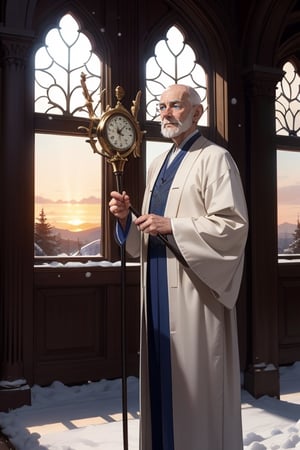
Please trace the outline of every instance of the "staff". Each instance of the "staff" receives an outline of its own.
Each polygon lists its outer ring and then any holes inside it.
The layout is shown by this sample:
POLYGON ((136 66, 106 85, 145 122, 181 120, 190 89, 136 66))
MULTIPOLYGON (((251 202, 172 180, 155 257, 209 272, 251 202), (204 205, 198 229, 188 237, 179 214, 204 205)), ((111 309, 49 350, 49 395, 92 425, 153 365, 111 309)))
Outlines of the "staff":
MULTIPOLYGON (((91 146, 94 152, 104 156, 108 162, 112 165, 114 175, 116 176, 117 189, 119 193, 123 193, 123 177, 124 167, 128 157, 131 153, 135 157, 140 156, 140 147, 143 136, 145 132, 141 131, 137 119, 140 104, 141 90, 137 94, 135 100, 133 100, 130 112, 122 105, 121 101, 126 93, 120 85, 115 89, 115 93, 117 100, 116 107, 111 107, 108 105, 104 113, 99 117, 96 116, 92 105, 93 101, 86 85, 86 77, 83 72, 81 75, 81 83, 90 119, 89 127, 79 127, 86 131, 89 138, 87 141, 91 146)), ((124 450, 128 449, 127 395, 126 356, 126 303, 125 299, 126 279, 126 254, 125 243, 120 244, 121 262, 121 324, 122 352, 122 393, 123 415, 123 440, 124 450)), ((166 236, 158 233, 157 237, 170 249, 182 265, 187 266, 186 262, 180 253, 168 240, 166 236)), ((131 205, 130 210, 137 218, 141 214, 131 205)), ((100 94, 100 102, 103 93, 100 94)))
MULTIPOLYGON (((91 146, 94 152, 99 154, 104 157, 112 166, 114 174, 116 178, 117 189, 120 194, 123 190, 123 177, 124 167, 128 156, 132 153, 135 157, 140 156, 140 146, 143 134, 140 130, 137 118, 140 102, 141 91, 138 92, 136 98, 132 103, 131 112, 127 111, 122 104, 121 101, 125 93, 123 88, 118 86, 115 91, 117 103, 114 108, 108 106, 100 118, 96 116, 93 106, 93 100, 86 86, 86 76, 83 72, 81 75, 81 83, 90 119, 89 127, 79 127, 87 132, 89 138, 87 141, 91 146)), ((126 352, 127 348, 126 317, 126 301, 125 297, 126 283, 126 254, 125 243, 120 244, 121 268, 121 332, 122 376, 122 406, 123 428, 123 446, 124 450, 128 450, 128 427, 127 404, 127 371, 126 352)), ((100 94, 100 102, 103 93, 100 94)))

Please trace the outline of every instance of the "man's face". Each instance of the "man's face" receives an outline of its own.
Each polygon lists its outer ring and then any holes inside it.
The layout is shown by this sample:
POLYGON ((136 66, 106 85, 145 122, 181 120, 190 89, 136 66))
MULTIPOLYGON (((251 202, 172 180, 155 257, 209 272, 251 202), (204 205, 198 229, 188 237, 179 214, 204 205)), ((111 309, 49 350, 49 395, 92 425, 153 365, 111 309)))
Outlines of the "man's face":
POLYGON ((164 137, 173 139, 182 136, 182 139, 195 129, 197 124, 198 119, 197 114, 195 116, 195 106, 192 105, 189 99, 186 89, 182 86, 178 85, 174 85, 163 93, 160 100, 159 106, 161 121, 161 132, 164 137))
POLYGON ((172 122, 167 119, 163 119, 162 123, 161 124, 161 132, 164 137, 169 138, 171 139, 179 136, 187 131, 192 127, 193 123, 193 111, 190 111, 190 112, 184 121, 180 121, 180 119, 177 119, 176 122, 172 122))

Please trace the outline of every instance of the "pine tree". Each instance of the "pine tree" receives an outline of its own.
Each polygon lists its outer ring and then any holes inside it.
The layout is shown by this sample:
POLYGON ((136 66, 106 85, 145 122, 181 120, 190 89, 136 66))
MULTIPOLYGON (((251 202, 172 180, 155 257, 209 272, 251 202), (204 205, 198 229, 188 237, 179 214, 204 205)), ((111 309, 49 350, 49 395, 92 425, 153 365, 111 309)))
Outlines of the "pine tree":
POLYGON ((296 228, 294 233, 293 234, 293 240, 289 246, 288 249, 288 253, 299 254, 300 254, 300 223, 299 218, 298 216, 297 224, 297 228, 296 228))
POLYGON ((58 236, 53 233, 53 227, 47 222, 47 218, 45 214, 44 210, 42 207, 38 220, 35 224, 35 243, 39 245, 39 247, 43 250, 46 255, 57 255, 60 250, 60 244, 58 236))

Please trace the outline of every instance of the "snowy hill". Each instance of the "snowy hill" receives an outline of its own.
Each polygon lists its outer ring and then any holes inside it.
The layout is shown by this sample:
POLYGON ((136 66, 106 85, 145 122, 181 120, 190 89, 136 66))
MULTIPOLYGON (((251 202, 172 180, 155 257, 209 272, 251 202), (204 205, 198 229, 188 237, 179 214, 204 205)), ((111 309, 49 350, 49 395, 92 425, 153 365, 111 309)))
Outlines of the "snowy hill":
POLYGON ((294 224, 293 224, 285 222, 285 223, 280 224, 278 227, 278 253, 284 253, 284 251, 289 245, 293 240, 293 234, 298 225, 294 224))

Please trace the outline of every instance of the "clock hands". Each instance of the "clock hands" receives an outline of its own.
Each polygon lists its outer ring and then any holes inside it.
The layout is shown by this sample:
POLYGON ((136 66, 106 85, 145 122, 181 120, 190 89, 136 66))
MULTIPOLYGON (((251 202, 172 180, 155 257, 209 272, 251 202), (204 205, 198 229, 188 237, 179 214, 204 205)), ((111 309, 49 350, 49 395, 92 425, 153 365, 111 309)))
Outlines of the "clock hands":
POLYGON ((120 129, 117 128, 117 133, 119 137, 120 140, 124 135, 122 132, 123 128, 124 130, 125 125, 120 129))
POLYGON ((117 133, 120 134, 124 135, 121 133, 124 128, 125 128, 125 124, 121 127, 123 128, 118 129, 120 128, 117 128, 117 133))

